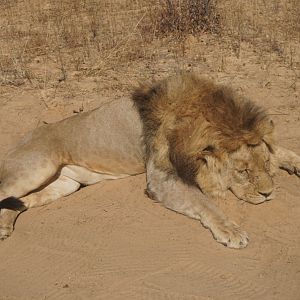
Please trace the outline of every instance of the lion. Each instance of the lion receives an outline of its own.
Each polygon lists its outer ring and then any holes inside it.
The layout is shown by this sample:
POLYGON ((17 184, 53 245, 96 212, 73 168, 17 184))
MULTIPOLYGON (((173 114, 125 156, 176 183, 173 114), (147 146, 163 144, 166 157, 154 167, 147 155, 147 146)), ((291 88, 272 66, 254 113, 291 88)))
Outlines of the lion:
POLYGON ((213 199, 224 199, 226 191, 230 190, 237 198, 256 204, 272 199, 274 186, 273 179, 276 169, 281 168, 299 176, 300 157, 292 151, 277 146, 273 137, 274 125, 264 110, 252 102, 236 94, 230 89, 191 73, 184 73, 147 85, 142 85, 133 92, 132 99, 127 98, 107 103, 96 109, 68 118, 56 123, 43 125, 28 134, 7 154, 2 163, 0 177, 0 238, 3 240, 12 234, 17 216, 27 209, 47 204, 77 191, 81 186, 90 185, 105 180, 122 178, 146 172, 147 195, 169 209, 200 221, 202 225, 210 230, 216 241, 230 248, 245 248, 249 240, 247 233, 227 217, 214 203, 213 199))

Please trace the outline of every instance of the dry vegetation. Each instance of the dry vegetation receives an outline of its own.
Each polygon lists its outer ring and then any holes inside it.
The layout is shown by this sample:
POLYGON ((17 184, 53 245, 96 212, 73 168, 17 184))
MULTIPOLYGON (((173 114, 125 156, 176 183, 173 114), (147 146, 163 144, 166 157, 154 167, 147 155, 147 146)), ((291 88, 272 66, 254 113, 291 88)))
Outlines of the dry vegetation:
POLYGON ((209 35, 222 49, 222 56, 231 55, 240 56, 241 43, 247 43, 247 47, 251 47, 269 64, 273 56, 280 59, 291 69, 299 69, 300 5, 298 0, 276 0, 272 1, 258 0, 250 1, 228 0, 168 0, 154 1, 137 0, 133 1, 125 0, 108 1, 82 0, 75 1, 67 0, 58 1, 52 0, 20 0, 16 1, 2 0, 0 4, 0 38, 1 42, 0 59, 0 84, 17 86, 28 83, 39 87, 65 81, 74 75, 79 76, 98 75, 108 69, 112 69, 125 64, 132 64, 143 59, 153 66, 160 55, 165 55, 164 48, 171 55, 184 57, 187 38, 193 37, 197 40, 209 35), (158 48, 162 51, 158 55, 158 48))

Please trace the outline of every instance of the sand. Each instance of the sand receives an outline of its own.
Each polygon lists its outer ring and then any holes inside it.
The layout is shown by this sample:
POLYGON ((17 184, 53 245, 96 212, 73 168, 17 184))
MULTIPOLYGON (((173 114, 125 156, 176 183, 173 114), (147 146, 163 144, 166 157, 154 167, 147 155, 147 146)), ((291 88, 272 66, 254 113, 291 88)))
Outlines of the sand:
MULTIPOLYGON (((168 210, 144 196, 145 174, 120 180, 103 182, 83 189, 50 205, 26 211, 18 218, 13 235, 8 239, 0 243, 0 299, 167 299, 198 300, 237 299, 295 300, 300 298, 300 179, 280 170, 275 179, 276 193, 275 200, 256 206, 239 201, 229 191, 227 201, 219 204, 224 211, 247 231, 250 237, 250 242, 247 248, 240 250, 229 249, 215 242, 210 233, 198 222, 168 210)), ((128 67, 125 73, 123 68, 114 75, 114 82, 126 89, 99 89, 109 78, 100 76, 93 78, 69 79, 68 83, 61 83, 55 94, 51 89, 38 89, 30 85, 17 87, 1 87, 0 130, 0 158, 28 131, 38 126, 43 122, 52 122, 74 114, 81 108, 85 111, 97 106, 103 102, 123 96, 129 97, 128 76, 133 70, 128 67)), ((225 68, 219 70, 213 62, 216 54, 211 54, 205 63, 191 66, 196 70, 223 83, 230 84, 242 93, 268 109, 276 125, 279 144, 287 147, 300 154, 300 115, 299 80, 294 81, 294 72, 279 63, 275 63, 266 69, 253 54, 245 52, 243 60, 233 57, 227 58, 225 68)), ((171 62, 167 59, 156 67, 155 78, 163 77, 173 72, 171 62)), ((134 67, 141 69, 130 79, 135 84, 141 77, 143 62, 134 67)), ((182 66, 189 69, 192 63, 185 61, 182 66)), ((191 50, 187 57, 195 55, 191 50)))

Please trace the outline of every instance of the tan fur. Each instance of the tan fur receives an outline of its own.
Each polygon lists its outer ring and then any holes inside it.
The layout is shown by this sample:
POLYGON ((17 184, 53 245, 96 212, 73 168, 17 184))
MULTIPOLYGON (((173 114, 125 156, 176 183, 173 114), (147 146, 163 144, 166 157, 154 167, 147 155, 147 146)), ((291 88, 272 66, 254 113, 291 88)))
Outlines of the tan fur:
POLYGON ((272 135, 273 124, 262 109, 236 95, 227 88, 221 87, 208 80, 184 73, 136 90, 133 95, 134 106, 131 100, 125 99, 106 104, 95 110, 51 124, 43 126, 28 134, 4 159, 1 168, 0 201, 0 238, 4 239, 11 234, 16 217, 23 210, 45 204, 72 193, 79 189, 80 185, 86 185, 109 179, 115 179, 145 172, 147 173, 147 187, 149 195, 168 208, 199 220, 205 227, 209 228, 217 241, 229 247, 236 248, 246 247, 248 241, 247 234, 231 221, 210 202, 208 198, 215 197, 224 197, 224 192, 229 189, 240 199, 256 204, 270 199, 273 188, 272 175, 278 166, 298 174, 300 160, 297 155, 275 145, 272 135))

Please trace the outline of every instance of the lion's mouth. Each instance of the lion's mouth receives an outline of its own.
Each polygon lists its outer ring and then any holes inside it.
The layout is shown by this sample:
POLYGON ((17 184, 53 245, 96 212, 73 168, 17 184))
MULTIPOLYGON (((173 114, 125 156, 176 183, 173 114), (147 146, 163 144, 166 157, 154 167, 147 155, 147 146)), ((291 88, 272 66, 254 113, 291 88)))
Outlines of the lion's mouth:
POLYGON ((228 189, 240 200, 251 203, 251 204, 255 204, 255 205, 263 203, 274 199, 274 197, 273 193, 268 193, 267 195, 259 193, 255 194, 256 195, 250 194, 242 194, 236 193, 236 191, 234 189, 230 188, 228 189))
POLYGON ((270 195, 267 197, 266 197, 265 201, 269 201, 274 199, 273 193, 272 195, 270 195))

